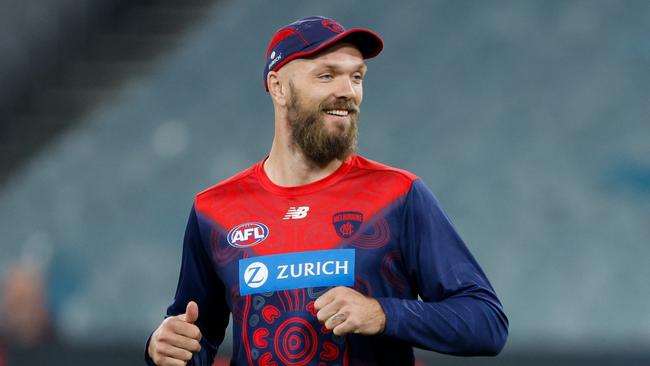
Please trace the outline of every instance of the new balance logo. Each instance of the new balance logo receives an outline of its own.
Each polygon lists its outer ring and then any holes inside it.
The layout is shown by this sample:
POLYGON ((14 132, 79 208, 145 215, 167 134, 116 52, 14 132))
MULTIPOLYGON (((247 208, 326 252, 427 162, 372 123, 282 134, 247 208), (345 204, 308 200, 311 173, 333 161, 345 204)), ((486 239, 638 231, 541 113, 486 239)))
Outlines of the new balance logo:
POLYGON ((286 213, 283 218, 284 220, 295 219, 302 219, 306 217, 308 212, 310 208, 309 206, 302 206, 298 207, 290 207, 288 211, 286 213))

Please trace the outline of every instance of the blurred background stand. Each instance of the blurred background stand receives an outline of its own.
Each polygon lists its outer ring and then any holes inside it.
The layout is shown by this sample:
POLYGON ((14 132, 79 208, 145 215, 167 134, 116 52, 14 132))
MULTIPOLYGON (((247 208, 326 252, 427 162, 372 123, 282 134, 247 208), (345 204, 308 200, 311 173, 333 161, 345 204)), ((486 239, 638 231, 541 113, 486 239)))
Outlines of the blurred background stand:
MULTIPOLYGON (((306 2, 289 1, 173 0, 92 1, 88 0, 0 1, 0 275, 4 316, 1 320, 0 365, 141 365, 145 339, 162 319, 177 282, 185 221, 195 194, 262 159, 267 154, 273 132, 272 107, 262 85, 263 58, 270 36, 281 26, 306 15, 329 15, 349 27, 364 26, 379 32, 387 44, 380 57, 369 61, 360 124, 360 154, 416 173, 432 188, 487 274, 503 302, 511 323, 509 341, 500 357, 464 359, 417 351, 422 365, 650 365, 650 285, 650 224, 650 2, 643 0, 348 1, 306 2)), ((232 348, 229 334, 221 349, 222 364, 232 348)))

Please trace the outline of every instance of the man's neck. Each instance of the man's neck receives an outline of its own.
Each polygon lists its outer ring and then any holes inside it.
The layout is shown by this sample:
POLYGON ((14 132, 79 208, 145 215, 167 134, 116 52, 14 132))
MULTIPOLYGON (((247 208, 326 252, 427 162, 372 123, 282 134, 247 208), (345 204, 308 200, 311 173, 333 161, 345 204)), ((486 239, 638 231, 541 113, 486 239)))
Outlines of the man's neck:
POLYGON ((279 147, 275 140, 268 158, 264 164, 264 171, 269 179, 276 185, 284 187, 293 187, 305 185, 325 178, 335 172, 344 162, 335 159, 325 166, 321 167, 308 161, 302 153, 296 148, 291 148, 287 146, 279 147))

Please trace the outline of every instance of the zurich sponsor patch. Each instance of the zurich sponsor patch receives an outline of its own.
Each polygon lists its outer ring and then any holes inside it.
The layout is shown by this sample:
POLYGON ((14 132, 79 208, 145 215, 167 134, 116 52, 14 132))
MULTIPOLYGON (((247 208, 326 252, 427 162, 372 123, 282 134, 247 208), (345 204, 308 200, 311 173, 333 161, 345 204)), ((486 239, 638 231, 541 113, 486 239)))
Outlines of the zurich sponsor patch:
POLYGON ((335 249, 316 251, 302 252, 253 257, 239 260, 239 274, 240 296, 258 293, 302 288, 338 286, 353 286, 355 269, 355 249, 335 249))
POLYGON ((227 237, 228 243, 232 246, 238 248, 245 248, 253 246, 262 242, 268 237, 269 231, 268 227, 262 223, 254 222, 249 222, 237 226, 230 230, 227 237))

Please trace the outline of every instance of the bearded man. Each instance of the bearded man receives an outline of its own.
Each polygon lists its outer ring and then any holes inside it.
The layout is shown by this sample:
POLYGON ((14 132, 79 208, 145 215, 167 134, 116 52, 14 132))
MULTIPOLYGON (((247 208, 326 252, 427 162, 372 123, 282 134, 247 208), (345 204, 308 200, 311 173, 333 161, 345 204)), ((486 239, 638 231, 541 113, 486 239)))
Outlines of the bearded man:
POLYGON ((185 234, 181 271, 176 294, 165 319, 148 340, 145 355, 148 365, 211 365, 221 343, 231 314, 233 321, 232 365, 414 365, 413 346, 454 355, 497 355, 503 347, 508 333, 508 321, 492 286, 428 188, 414 174, 375 162, 356 154, 359 112, 367 67, 364 60, 379 55, 384 43, 374 32, 359 28, 346 30, 336 21, 322 17, 307 17, 278 29, 267 48, 263 82, 273 101, 275 116, 275 135, 268 157, 238 174, 196 195, 185 234))

